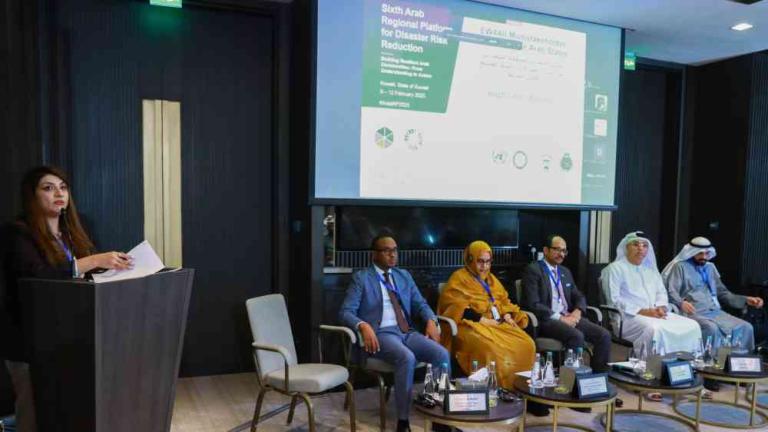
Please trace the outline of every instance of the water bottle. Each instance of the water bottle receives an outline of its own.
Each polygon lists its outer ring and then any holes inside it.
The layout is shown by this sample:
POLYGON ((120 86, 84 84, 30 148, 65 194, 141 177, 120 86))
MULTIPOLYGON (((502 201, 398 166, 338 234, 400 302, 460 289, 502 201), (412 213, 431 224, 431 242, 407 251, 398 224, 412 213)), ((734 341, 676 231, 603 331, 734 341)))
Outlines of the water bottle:
POLYGON ((479 369, 479 362, 476 360, 472 360, 471 367, 471 374, 475 374, 479 369))
POLYGON ((722 345, 725 348, 731 348, 732 346, 732 338, 731 334, 727 334, 725 339, 722 345))
POLYGON ((703 360, 706 367, 710 367, 713 365, 714 359, 712 341, 712 336, 708 336, 706 340, 706 344, 704 350, 703 360))
POLYGON ((573 367, 574 365, 574 356, 573 349, 568 349, 567 351, 567 355, 564 364, 564 366, 569 367, 573 367))
POLYGON ((651 354, 652 356, 656 356, 659 355, 659 354, 655 340, 652 340, 651 350, 651 354))
POLYGON ((704 346, 703 342, 701 338, 699 338, 697 343, 694 349, 693 355, 694 357, 693 362, 693 366, 701 366, 703 363, 704 350, 704 346))
POLYGON ((579 346, 576 350, 576 358, 575 358, 573 366, 576 368, 582 367, 583 365, 583 348, 579 346))
POLYGON ((435 384, 433 375, 432 364, 427 364, 424 380, 424 385, 423 392, 424 394, 433 395, 435 392, 435 384))
POLYGON ((496 375, 495 366, 495 361, 490 361, 488 368, 488 383, 489 403, 489 407, 492 408, 496 406, 498 401, 498 383, 496 375))
POLYGON ((552 387, 556 385, 555 375, 553 365, 552 356, 552 352, 547 352, 546 363, 544 368, 543 379, 543 385, 546 387, 552 387))
POLYGON ((450 372, 448 363, 442 363, 440 380, 438 389, 441 394, 450 388, 450 384, 449 379, 450 381, 449 372, 450 372))
POLYGON ((736 333, 737 331, 733 329, 732 336, 732 352, 735 354, 746 354, 747 350, 742 343, 741 333, 736 333))
POLYGON ((541 354, 537 353, 531 372, 530 381, 531 381, 530 388, 538 389, 544 387, 543 383, 541 380, 541 364, 540 366, 541 358, 541 354))

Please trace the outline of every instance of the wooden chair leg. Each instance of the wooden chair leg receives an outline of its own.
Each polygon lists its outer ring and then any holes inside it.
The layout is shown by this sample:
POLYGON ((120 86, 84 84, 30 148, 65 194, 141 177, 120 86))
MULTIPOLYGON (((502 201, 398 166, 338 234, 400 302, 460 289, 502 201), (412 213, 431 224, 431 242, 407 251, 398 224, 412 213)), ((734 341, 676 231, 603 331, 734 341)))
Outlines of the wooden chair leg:
POLYGON ((297 394, 292 396, 291 403, 287 420, 287 425, 290 425, 292 422, 295 410, 296 403, 299 396, 297 394))
POLYGON ((263 402, 265 395, 269 389, 265 388, 261 388, 258 395, 256 405, 254 411, 250 430, 253 432, 257 432, 257 425, 259 420, 260 412, 263 402))
POLYGON ((346 398, 348 405, 349 414, 350 420, 350 432, 356 432, 356 415, 354 397, 354 389, 351 383, 348 381, 345 382, 346 392, 346 398))
POLYGON ((306 394, 300 392, 300 396, 304 401, 307 407, 308 415, 309 428, 309 432, 315 432, 316 430, 315 426, 315 422, 313 410, 313 406, 310 397, 306 394))
POLYGON ((377 375, 379 382, 379 404, 380 426, 380 431, 385 432, 386 424, 386 387, 384 379, 382 375, 377 375))

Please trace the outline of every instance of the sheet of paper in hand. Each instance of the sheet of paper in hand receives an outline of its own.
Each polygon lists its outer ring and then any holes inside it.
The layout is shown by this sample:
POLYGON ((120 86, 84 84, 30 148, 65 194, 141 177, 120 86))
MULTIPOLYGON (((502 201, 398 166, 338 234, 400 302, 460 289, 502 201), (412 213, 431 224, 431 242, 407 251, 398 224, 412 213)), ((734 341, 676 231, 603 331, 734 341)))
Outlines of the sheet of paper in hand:
POLYGON ((109 270, 103 273, 97 274, 93 274, 93 279, 95 283, 102 283, 143 277, 156 273, 164 268, 164 264, 152 247, 146 240, 141 243, 127 253, 133 258, 133 268, 124 270, 109 270))

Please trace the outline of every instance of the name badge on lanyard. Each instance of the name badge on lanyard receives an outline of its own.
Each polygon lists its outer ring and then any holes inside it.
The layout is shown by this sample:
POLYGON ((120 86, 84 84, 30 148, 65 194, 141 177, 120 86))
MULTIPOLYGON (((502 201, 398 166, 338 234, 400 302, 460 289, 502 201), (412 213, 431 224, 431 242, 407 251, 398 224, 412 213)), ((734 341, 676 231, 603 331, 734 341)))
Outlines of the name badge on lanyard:
POLYGON ((489 300, 491 304, 491 312, 494 320, 500 321, 501 317, 497 307, 495 305, 495 300, 491 292, 489 285, 484 281, 478 277, 475 277, 478 282, 482 285, 486 292, 489 296, 489 300))
POLYGON ((708 272, 706 271, 706 267, 702 266, 703 267, 696 267, 696 269, 710 293, 713 304, 717 306, 717 308, 722 308, 717 297, 717 293, 715 289, 711 286, 708 272))

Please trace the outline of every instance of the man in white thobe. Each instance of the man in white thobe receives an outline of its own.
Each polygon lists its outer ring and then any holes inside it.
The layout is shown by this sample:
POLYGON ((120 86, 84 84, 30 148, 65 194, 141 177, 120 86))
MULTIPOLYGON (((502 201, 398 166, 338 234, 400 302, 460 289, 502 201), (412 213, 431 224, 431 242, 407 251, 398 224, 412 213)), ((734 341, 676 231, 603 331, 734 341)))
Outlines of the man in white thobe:
POLYGON ((657 267, 652 244, 640 231, 627 234, 617 247, 617 258, 601 272, 601 281, 609 305, 618 308, 622 314, 623 329, 622 337, 632 342, 637 353, 643 350, 649 352, 654 343, 659 353, 668 353, 676 351, 692 352, 700 343, 701 331, 696 321, 668 312, 668 299, 667 292, 657 267))
POLYGON ((763 306, 763 300, 758 297, 752 297, 734 294, 725 287, 715 266, 710 260, 715 257, 716 252, 710 241, 703 237, 696 237, 683 247, 681 251, 665 268, 662 274, 671 302, 679 307, 681 312, 700 324, 704 338, 712 338, 713 347, 720 345, 724 336, 732 336, 734 344, 750 352, 754 349, 754 330, 751 324, 723 311, 721 306, 727 306, 736 310, 744 310, 747 305, 758 308, 763 306))

